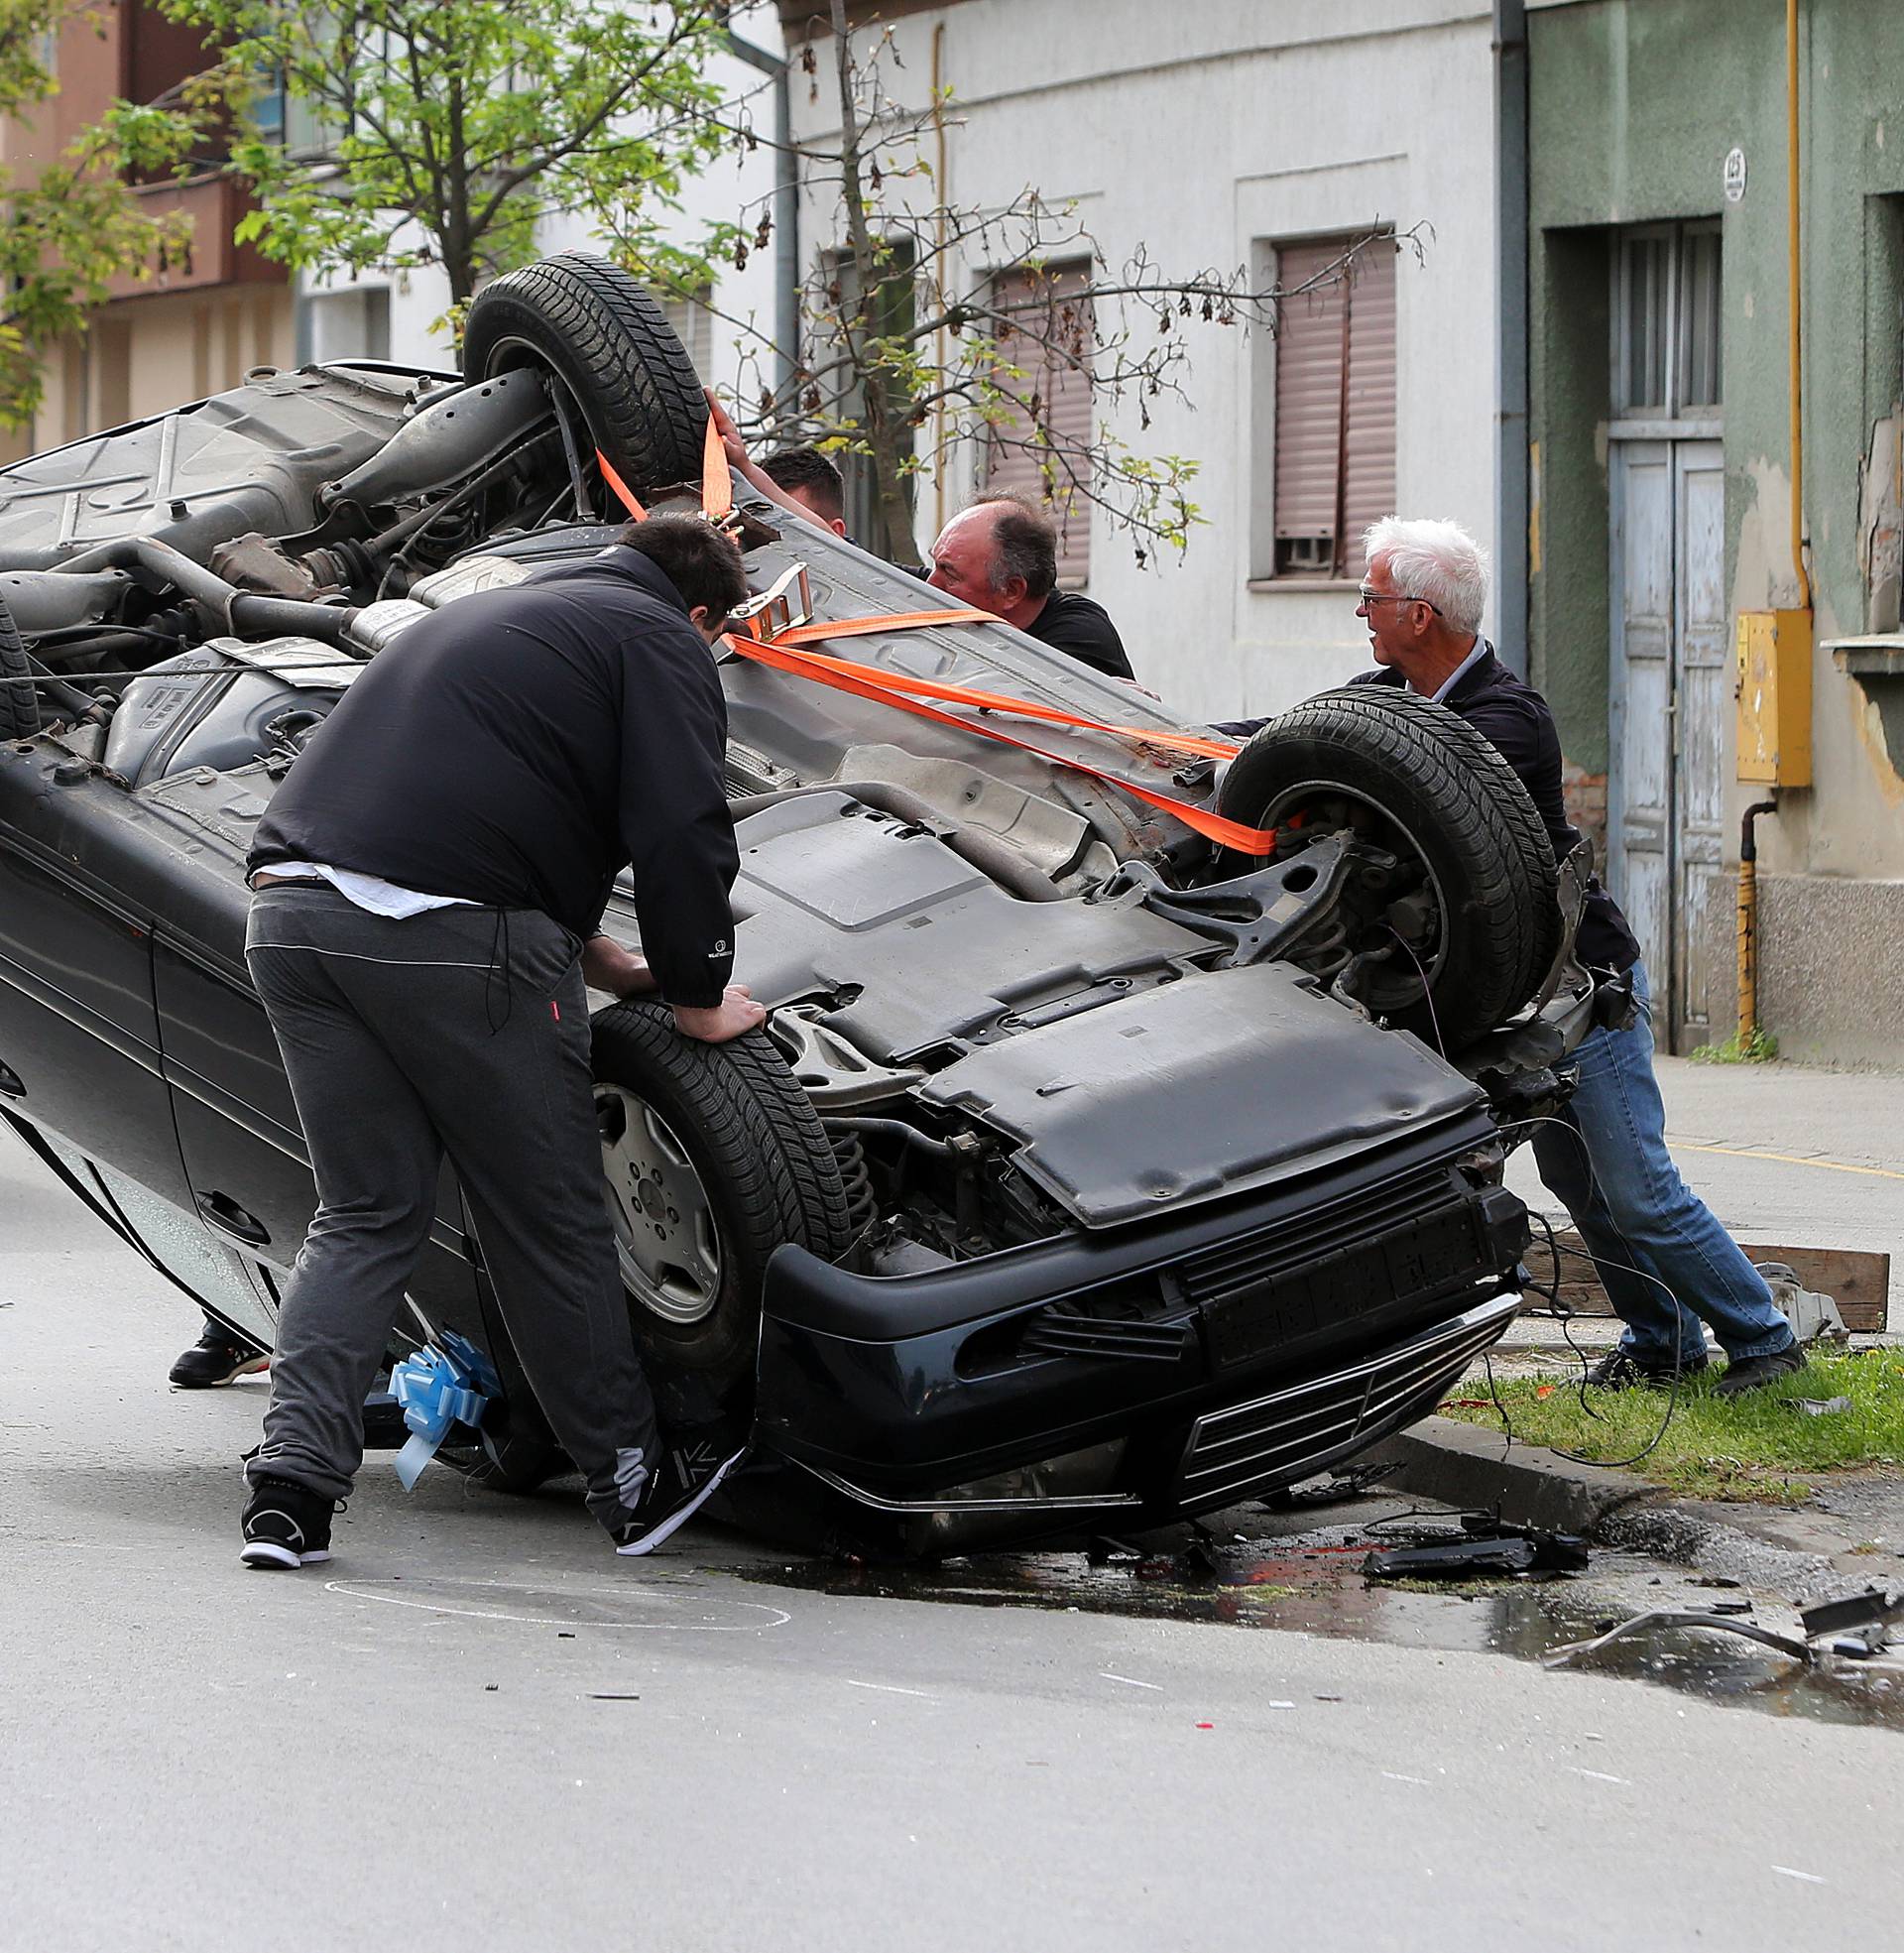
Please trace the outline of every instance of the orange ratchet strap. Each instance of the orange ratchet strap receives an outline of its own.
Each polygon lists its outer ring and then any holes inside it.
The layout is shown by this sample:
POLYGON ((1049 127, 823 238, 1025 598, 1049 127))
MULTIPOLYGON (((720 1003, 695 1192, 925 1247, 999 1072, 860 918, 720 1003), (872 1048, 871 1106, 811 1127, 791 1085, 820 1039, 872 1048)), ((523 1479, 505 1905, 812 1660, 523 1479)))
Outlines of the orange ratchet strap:
POLYGON ((928 697, 999 710, 1212 757, 1230 757, 1238 750, 1233 744, 1198 739, 1179 733, 1112 726, 1026 701, 895 674, 846 661, 818 657, 795 648, 789 640, 928 627, 949 622, 998 621, 991 613, 943 610, 850 620, 850 627, 810 624, 770 641, 730 632, 724 641, 739 657, 897 708, 1013 748, 1101 781, 1168 814, 1221 845, 1250 856, 1265 856, 1275 848, 1275 831, 1253 828, 1014 736, 1001 728, 942 711, 922 700, 928 697))
MULTIPOLYGON (((1118 726, 1028 700, 897 673, 849 661, 812 655, 801 647, 837 638, 999 621, 992 613, 964 607, 798 625, 768 640, 730 632, 724 642, 741 658, 1021 750, 1109 785, 1169 815, 1222 846, 1250 856, 1265 856, 1275 848, 1275 830, 1256 829, 1018 738, 1000 728, 937 709, 925 700, 936 700, 1091 732, 1189 757, 1229 759, 1240 749, 1232 742, 1206 739, 1178 731, 1118 726)), ((732 475, 725 451, 710 416, 704 436, 703 511, 711 521, 723 521, 733 509, 732 475)), ((604 479, 638 522, 647 513, 599 449, 597 457, 604 479)))

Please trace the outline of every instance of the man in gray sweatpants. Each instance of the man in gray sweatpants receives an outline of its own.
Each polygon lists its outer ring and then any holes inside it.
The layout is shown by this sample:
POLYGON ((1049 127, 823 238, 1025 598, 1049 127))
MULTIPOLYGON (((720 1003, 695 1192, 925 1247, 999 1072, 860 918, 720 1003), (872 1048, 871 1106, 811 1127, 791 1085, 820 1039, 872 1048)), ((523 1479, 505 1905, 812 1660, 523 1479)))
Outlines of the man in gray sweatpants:
POLYGON ((724 791, 725 705, 708 648, 748 586, 735 545, 699 518, 648 521, 600 555, 457 602, 416 623, 364 671, 294 768, 256 831, 247 962, 273 1024, 309 1150, 320 1202, 284 1297, 264 1440, 250 1467, 242 1558, 256 1566, 298 1566, 328 1557, 331 1513, 362 1463, 362 1407, 431 1222, 445 1153, 461 1177, 511 1338, 549 1425, 587 1481, 589 1508, 624 1552, 647 1552, 704 1501, 734 1459, 701 1460, 670 1474, 631 1332, 601 1179, 585 988, 660 992, 684 1035, 717 1042, 755 1029, 765 1016, 730 975, 735 843, 724 791), (597 930, 615 875, 632 862, 645 956, 634 956, 597 930))

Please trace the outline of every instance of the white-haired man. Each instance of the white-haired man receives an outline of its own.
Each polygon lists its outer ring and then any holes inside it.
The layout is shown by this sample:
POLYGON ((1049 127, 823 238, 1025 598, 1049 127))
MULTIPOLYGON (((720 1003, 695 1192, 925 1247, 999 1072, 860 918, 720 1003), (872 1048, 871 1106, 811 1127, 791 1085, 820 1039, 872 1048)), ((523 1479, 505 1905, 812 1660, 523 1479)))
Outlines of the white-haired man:
MULTIPOLYGON (((1629 971, 1637 1009, 1627 1029, 1594 1031, 1578 1050, 1579 1087, 1559 1121, 1538 1127, 1532 1145, 1543 1180, 1570 1212, 1625 1328, 1618 1348, 1596 1368, 1592 1381, 1606 1387, 1652 1383, 1704 1369, 1708 1359, 1698 1317, 1709 1323, 1729 1361, 1715 1390, 1736 1396, 1804 1367, 1794 1335, 1765 1282, 1673 1165, 1664 1139, 1664 1110, 1654 1073, 1649 988, 1637 941, 1611 897, 1594 881, 1579 929, 1576 952, 1584 964, 1617 977, 1629 971)), ((1360 605, 1377 668, 1351 683, 1405 686, 1457 713, 1487 737, 1519 776, 1541 816, 1558 860, 1581 841, 1563 809, 1560 740, 1547 701, 1503 666, 1480 631, 1489 578, 1486 552, 1457 523, 1387 518, 1367 531, 1360 605)), ((1259 721, 1221 727, 1232 736, 1256 729, 1259 721)))

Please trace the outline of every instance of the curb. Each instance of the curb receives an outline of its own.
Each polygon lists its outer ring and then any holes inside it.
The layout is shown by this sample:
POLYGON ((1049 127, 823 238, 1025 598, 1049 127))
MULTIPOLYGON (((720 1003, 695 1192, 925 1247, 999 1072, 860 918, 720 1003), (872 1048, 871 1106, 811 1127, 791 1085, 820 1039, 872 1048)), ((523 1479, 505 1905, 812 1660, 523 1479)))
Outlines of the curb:
MULTIPOLYGON (((1501 1433, 1432 1415, 1368 1453, 1370 1461, 1395 1462, 1401 1468, 1389 1482, 1397 1489, 1468 1510, 1497 1510, 1504 1521, 1580 1534, 1603 1546, 1638 1552, 1806 1605, 1863 1590, 1878 1567, 1831 1553, 1799 1550, 1690 1507, 1672 1504, 1663 1489, 1623 1471, 1573 1462, 1548 1449, 1516 1442, 1504 1453, 1501 1433)), ((1790 1524, 1790 1516, 1782 1514, 1769 1524, 1790 1524)))

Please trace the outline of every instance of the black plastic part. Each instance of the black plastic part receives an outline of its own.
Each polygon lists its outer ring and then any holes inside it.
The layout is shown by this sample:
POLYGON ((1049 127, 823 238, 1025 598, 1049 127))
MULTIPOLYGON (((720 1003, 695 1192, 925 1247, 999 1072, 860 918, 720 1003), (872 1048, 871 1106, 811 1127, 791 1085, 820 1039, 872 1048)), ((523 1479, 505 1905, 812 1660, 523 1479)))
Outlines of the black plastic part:
POLYGON ((1579 1535, 1523 1532, 1507 1537, 1456 1539, 1430 1544, 1376 1550, 1364 1561, 1364 1572, 1373 1578, 1459 1579, 1473 1575, 1583 1571, 1590 1564, 1587 1542, 1579 1535))

